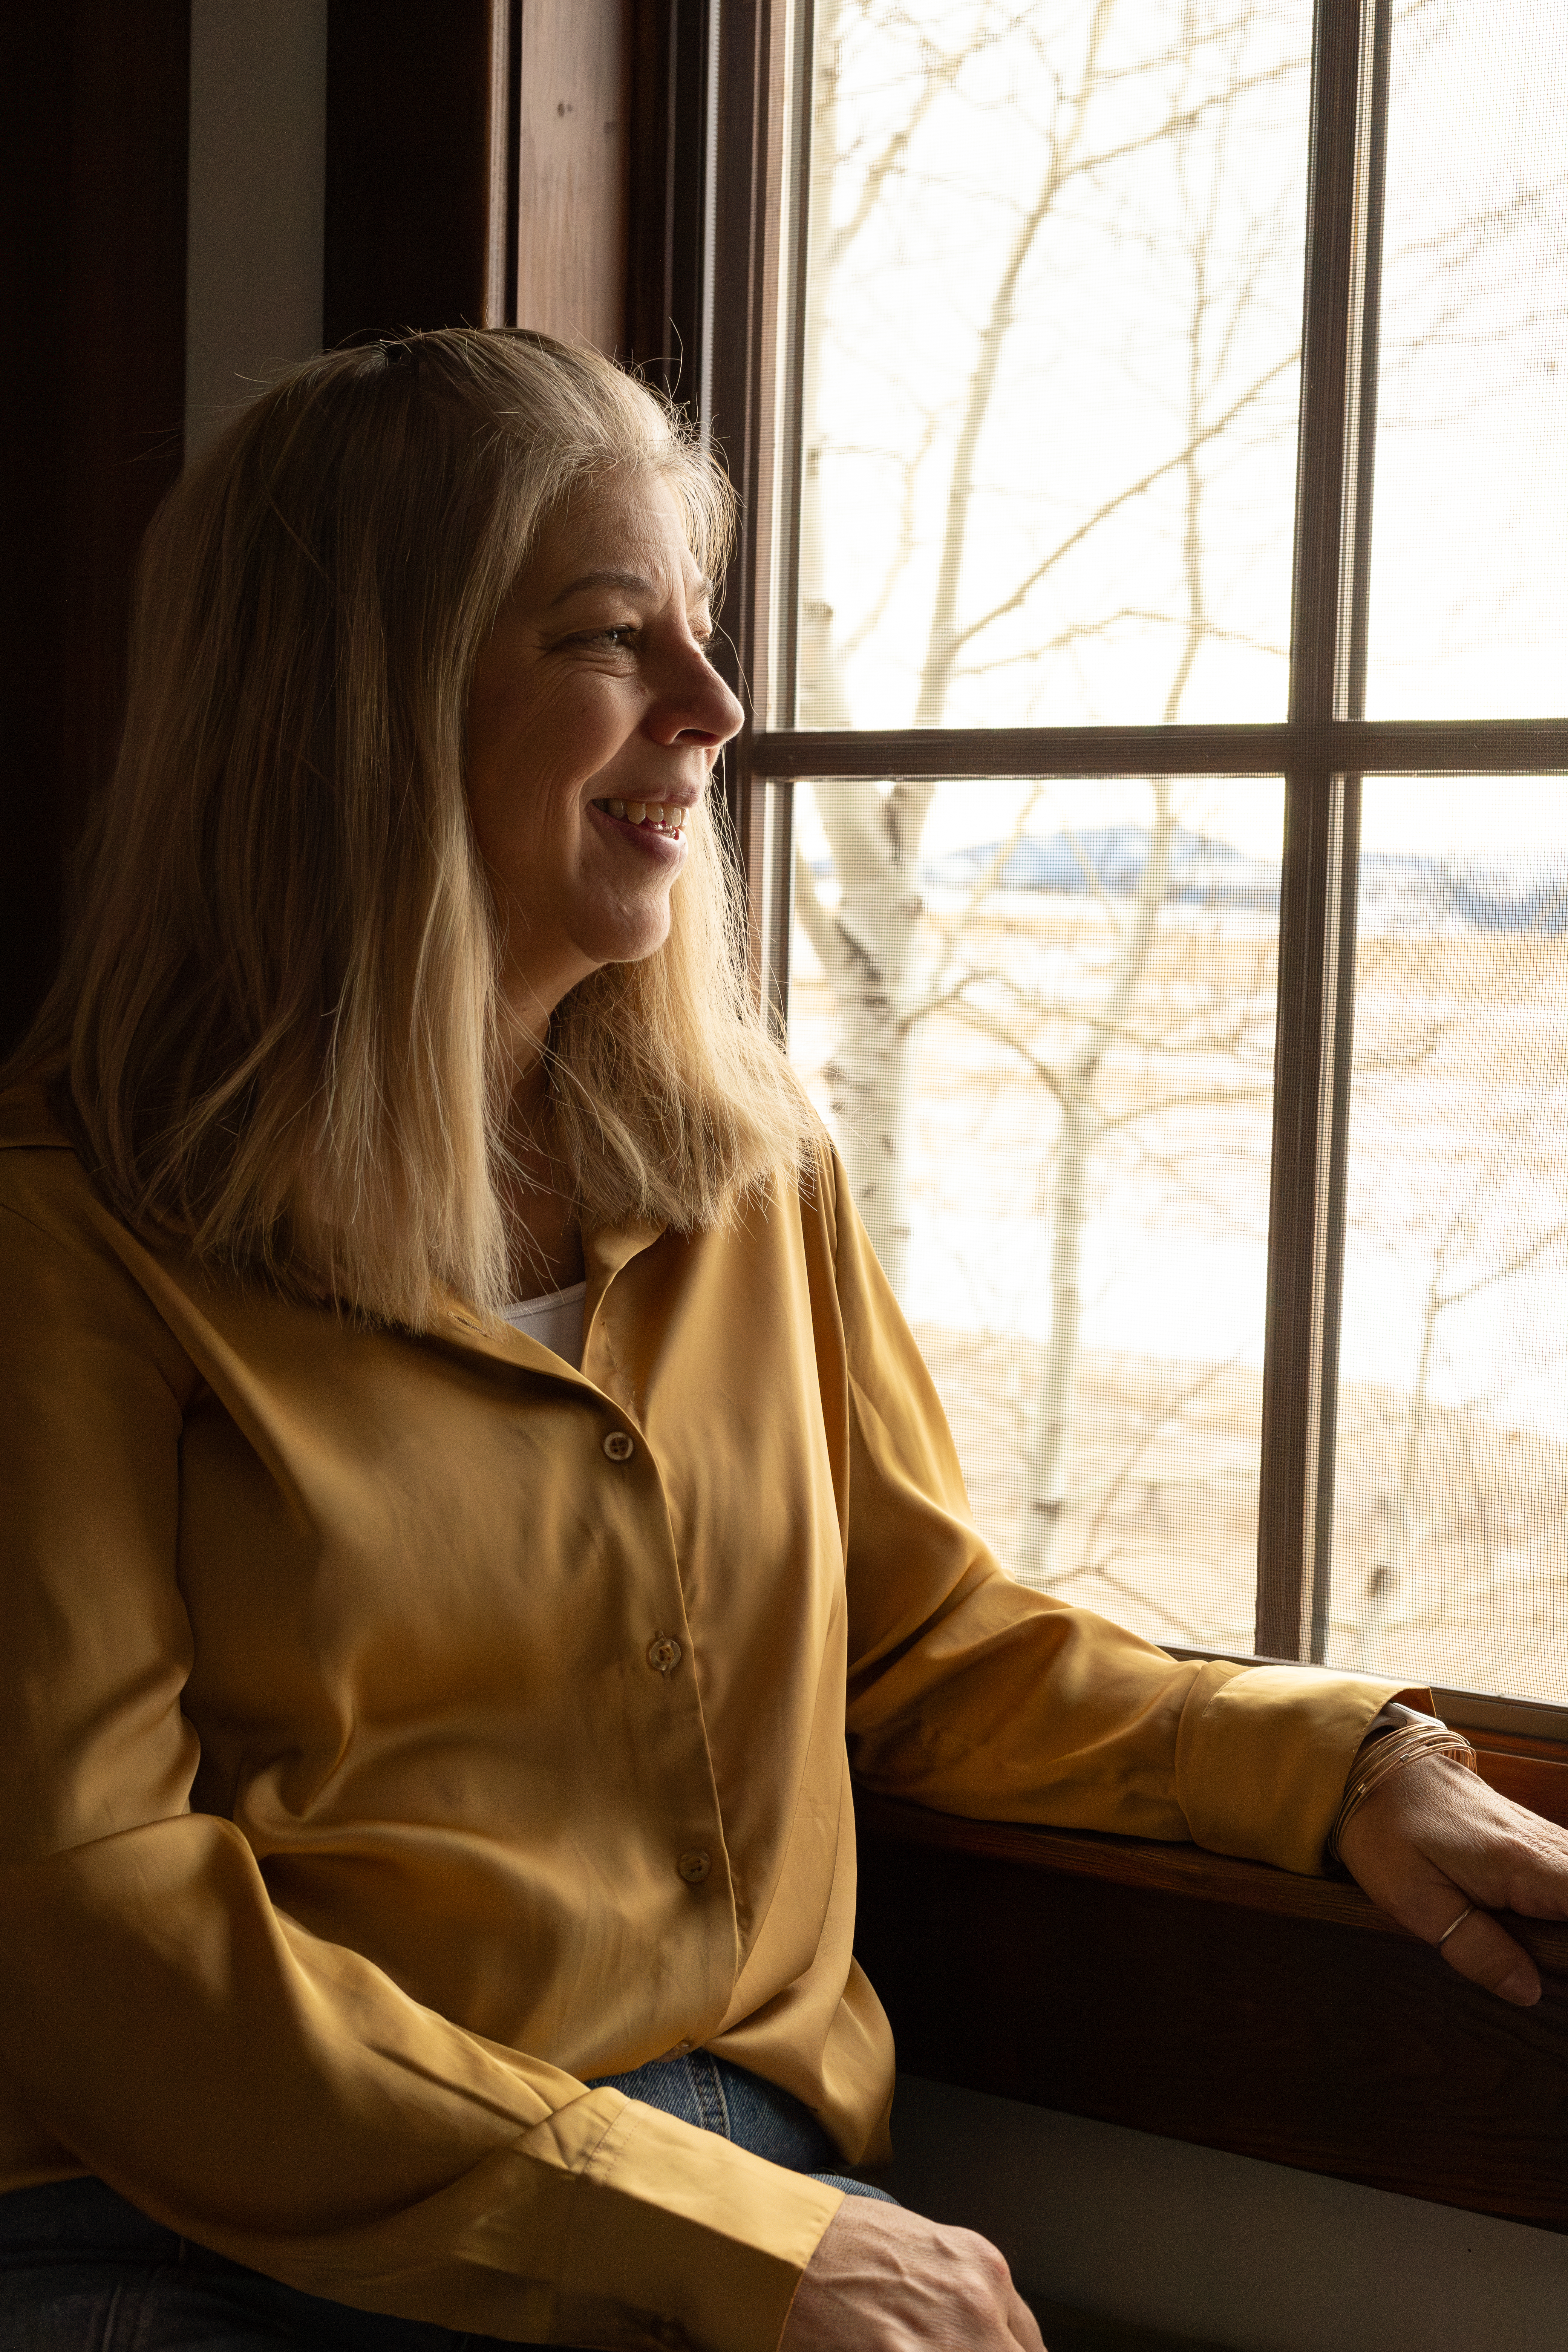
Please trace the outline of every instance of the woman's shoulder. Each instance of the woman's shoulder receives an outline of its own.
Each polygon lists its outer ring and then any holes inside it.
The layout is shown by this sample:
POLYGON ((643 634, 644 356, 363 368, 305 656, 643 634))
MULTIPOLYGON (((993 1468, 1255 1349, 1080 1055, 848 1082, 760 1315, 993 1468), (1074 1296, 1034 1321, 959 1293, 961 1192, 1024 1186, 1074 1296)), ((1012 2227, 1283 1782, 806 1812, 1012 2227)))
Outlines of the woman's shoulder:
POLYGON ((17 1078, 0 1090, 0 1151, 30 1150, 60 1150, 74 1153, 73 1140, 56 1105, 56 1076, 42 1070, 17 1078))
POLYGON ((152 1369, 178 1399, 192 1391, 198 1378, 188 1350, 172 1327, 163 1296, 170 1287, 159 1260, 98 1189, 62 1089, 47 1076, 25 1078, 0 1090, 0 1314, 6 1320, 6 1370, 70 1362, 89 1348, 100 1368, 108 1362, 152 1369))
POLYGON ((60 1100, 57 1074, 43 1071, 16 1079, 0 1091, 0 1206, 36 1223, 42 1219, 49 1230, 62 1220, 68 1224, 80 1224, 94 1195, 60 1100))
POLYGON ((0 1091, 0 1217, 6 1230, 2 1243, 9 1281, 15 1282, 19 1265, 34 1261, 71 1261, 80 1271, 96 1272, 111 1286, 119 1289, 127 1279, 126 1256, 143 1254, 142 1246, 94 1183, 72 1111, 58 1073, 47 1072, 17 1079, 0 1091))

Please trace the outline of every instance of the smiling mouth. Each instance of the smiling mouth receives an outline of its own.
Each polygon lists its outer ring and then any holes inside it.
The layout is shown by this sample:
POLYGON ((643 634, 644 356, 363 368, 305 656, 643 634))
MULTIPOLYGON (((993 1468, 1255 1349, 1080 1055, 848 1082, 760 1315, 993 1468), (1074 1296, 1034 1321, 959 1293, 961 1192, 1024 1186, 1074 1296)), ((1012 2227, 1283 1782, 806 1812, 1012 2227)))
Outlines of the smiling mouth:
POLYGON ((604 798, 592 803, 609 816, 637 825, 647 825, 655 830, 672 835, 679 835, 688 811, 677 804, 659 804, 604 798))

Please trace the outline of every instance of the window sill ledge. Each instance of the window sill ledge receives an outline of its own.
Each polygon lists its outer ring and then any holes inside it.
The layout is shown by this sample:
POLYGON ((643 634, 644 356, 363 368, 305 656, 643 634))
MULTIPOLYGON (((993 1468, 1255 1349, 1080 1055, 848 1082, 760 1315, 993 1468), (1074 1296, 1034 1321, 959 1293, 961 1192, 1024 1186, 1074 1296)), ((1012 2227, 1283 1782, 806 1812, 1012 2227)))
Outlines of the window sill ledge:
POLYGON ((1509 1920, 1541 1968, 1546 1990, 1537 2008, 1518 2011, 1464 1981, 1350 1884, 1307 1878, 1184 1847, 1081 1832, 971 1822, 861 1791, 857 1801, 862 1870, 856 1951, 892 2019, 902 2068, 942 2081, 1566 2232, 1568 2229, 1568 1924, 1509 1920))
MULTIPOLYGON (((980 1857, 1052 1875, 1089 1879, 1297 1920, 1325 1923, 1410 1942, 1416 1941, 1353 1883, 1341 1878, 1310 1878, 1267 1864, 1219 1855, 1197 1847, 1095 1832, 983 1822, 941 1814, 914 1804, 858 1791, 856 1810, 861 1836, 980 1857)), ((1529 1949, 1544 1975, 1562 1977, 1568 1991, 1568 1923, 1523 1919, 1508 1915, 1508 1930, 1529 1949)))

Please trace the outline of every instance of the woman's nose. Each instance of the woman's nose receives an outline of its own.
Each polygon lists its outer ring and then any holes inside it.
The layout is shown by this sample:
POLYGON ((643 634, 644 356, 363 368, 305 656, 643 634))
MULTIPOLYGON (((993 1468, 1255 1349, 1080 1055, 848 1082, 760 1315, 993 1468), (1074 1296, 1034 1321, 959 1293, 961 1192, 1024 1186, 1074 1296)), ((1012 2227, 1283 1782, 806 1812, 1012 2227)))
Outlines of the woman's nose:
POLYGON ((738 734, 745 718, 742 704, 695 643, 680 666, 680 677, 670 678, 648 722, 663 741, 673 744, 683 737, 694 738, 707 745, 721 746, 738 734))

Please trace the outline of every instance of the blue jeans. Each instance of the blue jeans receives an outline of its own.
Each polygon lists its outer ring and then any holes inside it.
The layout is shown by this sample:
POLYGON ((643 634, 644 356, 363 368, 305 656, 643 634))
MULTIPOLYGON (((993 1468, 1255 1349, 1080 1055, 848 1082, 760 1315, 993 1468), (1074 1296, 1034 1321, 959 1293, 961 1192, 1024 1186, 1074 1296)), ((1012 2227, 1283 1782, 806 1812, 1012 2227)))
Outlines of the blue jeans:
MULTIPOLYGON (((300 2292, 233 2263, 154 2223, 99 2180, 86 2178, 13 2192, 0 2199, 0 2352, 465 2352, 500 2346, 500 2340, 358 2310, 300 2292)), ((832 2171, 833 2146, 809 2110, 779 2088, 722 2060, 700 2052, 600 2080, 778 2164, 858 2195, 886 2199, 888 2193, 832 2171)))

